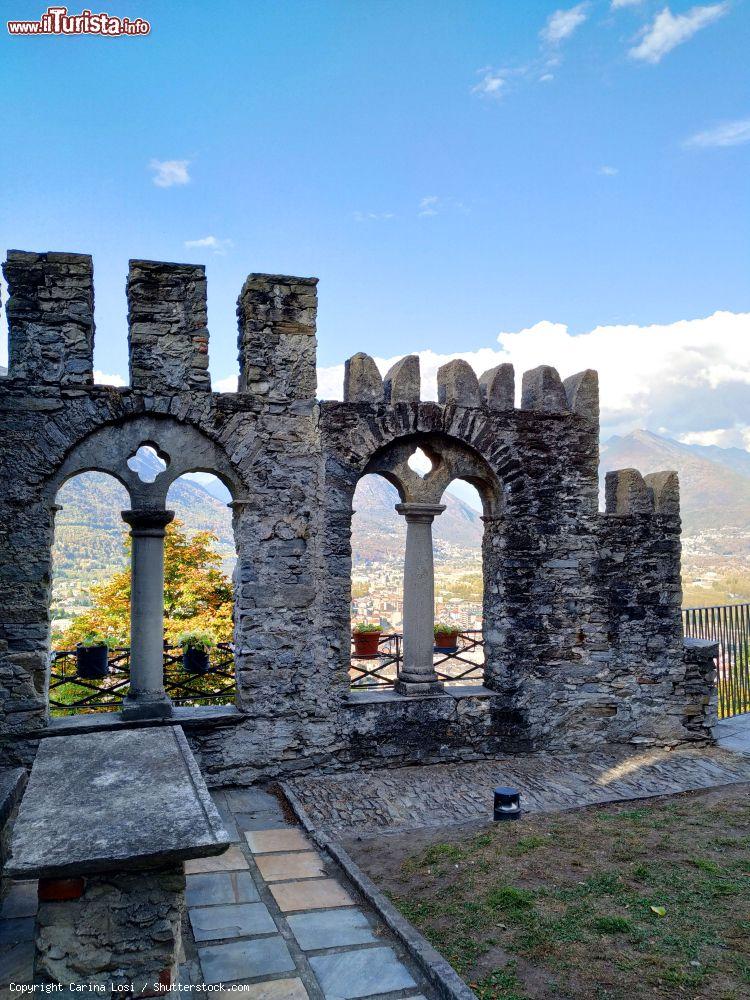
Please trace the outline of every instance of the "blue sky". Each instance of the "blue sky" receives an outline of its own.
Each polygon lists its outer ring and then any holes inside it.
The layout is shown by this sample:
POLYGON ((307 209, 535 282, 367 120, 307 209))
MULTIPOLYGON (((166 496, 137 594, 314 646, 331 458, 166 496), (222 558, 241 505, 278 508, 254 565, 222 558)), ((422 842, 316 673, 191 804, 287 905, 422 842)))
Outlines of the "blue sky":
MULTIPOLYGON (((700 4, 643 0, 594 0, 580 5, 511 0, 276 0, 272 2, 104 2, 111 14, 147 17, 153 28, 148 38, 10 37, 3 28, 0 56, 3 114, 0 227, 4 248, 75 250, 94 254, 97 332, 96 367, 127 376, 124 281, 129 257, 204 262, 208 271, 212 374, 217 383, 236 373, 235 302, 244 277, 251 270, 319 276, 319 360, 335 383, 341 360, 360 349, 386 359, 411 350, 484 357, 504 331, 545 347, 549 323, 566 330, 558 349, 599 327, 612 328, 610 342, 627 351, 627 330, 750 311, 749 258, 750 22, 747 0, 700 4)), ((676 434, 750 434, 750 397, 743 395, 744 418, 665 423, 657 405, 637 420, 676 434)), ((6 0, 3 17, 37 18, 45 4, 6 0)), ((739 327, 716 327, 730 366, 739 327)))

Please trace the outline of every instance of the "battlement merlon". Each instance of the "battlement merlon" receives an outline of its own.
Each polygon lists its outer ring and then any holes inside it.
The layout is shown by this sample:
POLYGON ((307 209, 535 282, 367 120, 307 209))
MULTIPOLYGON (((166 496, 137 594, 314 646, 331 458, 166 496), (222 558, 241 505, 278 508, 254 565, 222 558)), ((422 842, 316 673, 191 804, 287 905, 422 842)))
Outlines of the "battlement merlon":
POLYGON ((238 392, 250 392, 274 400, 314 400, 316 395, 316 355, 317 279, 282 275, 250 274, 243 285, 237 304, 239 369, 238 392))
POLYGON ((94 308, 93 265, 90 255, 52 252, 38 253, 10 250, 3 266, 3 273, 8 286, 7 314, 9 333, 9 377, 35 385, 86 386, 93 384, 94 308))
POLYGON ((638 470, 629 468, 607 472, 605 482, 605 509, 607 515, 634 516, 680 518, 679 479, 676 471, 662 471, 642 476, 638 470))
POLYGON ((130 260, 127 282, 129 363, 131 388, 152 394, 188 391, 211 391, 208 363, 207 294, 205 268, 201 265, 169 263, 143 260, 130 260))

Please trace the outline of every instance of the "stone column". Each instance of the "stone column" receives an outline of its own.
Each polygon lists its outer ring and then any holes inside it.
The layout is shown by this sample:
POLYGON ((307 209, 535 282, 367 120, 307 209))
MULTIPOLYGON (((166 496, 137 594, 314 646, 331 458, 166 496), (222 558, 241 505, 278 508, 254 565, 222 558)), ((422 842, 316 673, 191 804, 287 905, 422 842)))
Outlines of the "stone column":
POLYGON ((437 679, 433 664, 434 638, 434 580, 432 526, 434 518, 446 509, 444 505, 417 503, 396 504, 396 511, 405 517, 407 524, 404 571, 403 612, 403 665, 395 686, 396 692, 407 695, 435 694, 443 691, 443 684, 437 679))
POLYGON ((146 719, 171 717, 172 703, 165 691, 163 679, 164 639, 164 539, 166 526, 172 521, 175 512, 167 510, 123 510, 122 517, 131 526, 131 619, 130 690, 124 701, 121 714, 124 719, 146 719))

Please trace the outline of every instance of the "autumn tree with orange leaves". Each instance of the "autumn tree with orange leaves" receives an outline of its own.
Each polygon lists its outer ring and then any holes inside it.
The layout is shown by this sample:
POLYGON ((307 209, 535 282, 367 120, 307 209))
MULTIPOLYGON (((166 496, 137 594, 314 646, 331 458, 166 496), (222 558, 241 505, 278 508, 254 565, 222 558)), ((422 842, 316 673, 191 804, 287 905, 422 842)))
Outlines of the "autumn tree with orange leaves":
MULTIPOLYGON (((217 536, 211 531, 200 531, 188 536, 179 520, 175 520, 166 528, 164 561, 165 577, 164 599, 165 619, 165 639, 173 646, 179 634, 188 631, 211 632, 219 642, 232 641, 232 583, 221 568, 221 558, 214 548, 217 536)), ((56 648, 72 648, 86 636, 93 634, 104 636, 115 646, 129 646, 131 578, 129 569, 115 573, 107 582, 91 587, 93 607, 75 618, 65 632, 53 636, 56 648)))

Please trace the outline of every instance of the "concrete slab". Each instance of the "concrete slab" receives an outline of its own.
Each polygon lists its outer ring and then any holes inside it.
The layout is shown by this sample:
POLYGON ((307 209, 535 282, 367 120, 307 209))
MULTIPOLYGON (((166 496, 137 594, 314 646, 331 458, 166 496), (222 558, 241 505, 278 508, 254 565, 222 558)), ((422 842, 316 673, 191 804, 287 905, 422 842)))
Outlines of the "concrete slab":
POLYGON ((295 971, 295 964, 283 939, 278 935, 273 937, 236 941, 223 944, 198 948, 199 959, 204 979, 206 984, 226 983, 295 971))
POLYGON ((284 913, 320 909, 328 909, 346 906, 355 906, 355 901, 338 882, 333 879, 320 879, 271 885, 270 889, 279 907, 284 913))
POLYGON ((221 852, 230 842, 180 727, 166 726, 158 728, 72 735, 41 740, 13 833, 12 855, 5 872, 15 878, 74 876, 121 869, 158 866, 221 852))
POLYGON ((275 829, 248 832, 245 836, 253 854, 258 854, 274 852, 303 851, 312 851, 312 844, 300 830, 295 828, 288 828, 283 830, 275 829))
POLYGON ((260 788, 227 788, 225 794, 228 806, 233 812, 252 813, 281 811, 280 801, 273 795, 260 788))
POLYGON ((35 947, 34 940, 16 943, 0 951, 0 984, 28 984, 32 982, 35 947))
POLYGON ((322 860, 318 854, 311 851, 300 853, 278 853, 258 855, 255 860, 262 876, 269 883, 296 879, 319 878, 325 876, 322 860))
POLYGON ((213 857, 193 859, 185 863, 185 871, 187 875, 213 872, 249 870, 249 864, 238 845, 231 845, 223 854, 213 857))
MULTIPOLYGON (((249 1000, 308 1000, 308 993, 299 977, 294 979, 276 979, 265 982, 245 985, 241 992, 225 990, 211 991, 211 997, 228 998, 235 1000, 239 997, 249 1000)), ((410 1000, 424 1000, 424 998, 410 998, 410 1000)))
POLYGON ((38 908, 37 885, 36 881, 13 883, 0 907, 0 918, 7 919, 30 917, 35 916, 38 908))
POLYGON ((255 936, 275 933, 276 926, 263 902, 252 903, 193 907, 189 911, 189 918, 196 943, 249 936, 255 936))
POLYGON ((0 947, 4 948, 22 941, 34 940, 35 924, 35 918, 32 916, 14 919, 4 919, 0 920, 0 947))
POLYGON ((219 872, 188 875, 186 881, 186 902, 189 907, 237 903, 249 903, 258 902, 260 897, 249 871, 219 872))
POLYGON ((289 828, 289 824, 281 812, 277 813, 272 813, 268 812, 258 813, 237 813, 233 814, 234 821, 241 835, 249 831, 261 831, 273 829, 278 829, 289 828))
POLYGON ((406 968, 398 959, 394 951, 389 947, 369 948, 311 957, 309 960, 326 998, 341 998, 345 1000, 408 989, 415 987, 416 983, 406 968))
POLYGON ((287 920, 298 943, 305 952, 351 945, 375 943, 378 939, 365 914, 358 907, 325 911, 290 915, 287 920))

